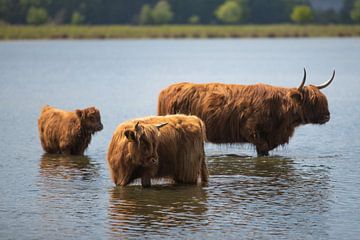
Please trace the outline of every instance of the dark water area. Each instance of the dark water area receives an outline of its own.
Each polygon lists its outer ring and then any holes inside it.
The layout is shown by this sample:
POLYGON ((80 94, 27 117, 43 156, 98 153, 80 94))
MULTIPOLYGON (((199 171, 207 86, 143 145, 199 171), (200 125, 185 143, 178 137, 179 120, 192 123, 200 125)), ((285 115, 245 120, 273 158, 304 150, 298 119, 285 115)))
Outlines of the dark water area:
POLYGON ((171 40, 73 41, 28 41, 0 42, 0 239, 136 239, 140 238, 189 239, 359 239, 360 231, 360 124, 360 39, 320 39, 171 40), (206 152, 210 178, 206 186, 173 185, 165 181, 157 181, 152 188, 144 189, 137 183, 124 188, 116 188, 110 180, 106 159, 107 148, 114 130, 120 122, 133 118, 156 114, 157 95, 161 89, 174 82, 219 82, 249 84, 261 82, 279 86, 293 87, 301 83, 303 66, 308 70, 307 84, 319 84, 326 81, 336 68, 336 80, 324 92, 328 99, 332 119, 325 125, 308 125, 299 127, 288 145, 271 152, 269 157, 257 157, 254 148, 249 145, 220 146, 206 143, 206 152), (104 129, 93 137, 85 156, 68 156, 44 154, 38 138, 37 120, 41 107, 46 104, 69 110, 93 106, 100 108, 104 129))

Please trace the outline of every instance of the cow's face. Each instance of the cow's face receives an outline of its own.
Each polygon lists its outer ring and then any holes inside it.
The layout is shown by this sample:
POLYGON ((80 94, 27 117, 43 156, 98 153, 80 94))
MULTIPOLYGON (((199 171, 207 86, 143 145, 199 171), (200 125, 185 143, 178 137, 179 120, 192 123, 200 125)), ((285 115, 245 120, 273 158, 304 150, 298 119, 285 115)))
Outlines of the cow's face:
POLYGON ((158 150, 159 139, 160 133, 159 129, 167 124, 154 125, 146 124, 141 124, 138 122, 132 129, 128 129, 123 132, 125 136, 129 142, 128 147, 129 156, 128 156, 131 161, 131 163, 139 167, 155 170, 153 171, 153 175, 158 166, 159 162, 157 148, 158 150))
POLYGON ((78 117, 79 117, 81 121, 81 125, 90 132, 92 133, 103 130, 103 126, 101 122, 101 119, 99 110, 94 107, 90 107, 82 110, 76 110, 76 113, 78 117))
POLYGON ((328 103, 326 97, 319 89, 314 86, 311 85, 309 86, 304 87, 303 94, 302 106, 305 123, 322 124, 327 123, 330 119, 330 113, 328 107, 328 103))
POLYGON ((304 77, 302 82, 300 86, 296 88, 290 90, 289 95, 298 107, 301 120, 303 124, 311 123, 316 124, 324 124, 330 120, 330 111, 329 113, 327 98, 320 90, 328 86, 333 80, 335 75, 335 70, 333 73, 332 77, 325 83, 321 85, 317 86, 314 85, 304 86, 306 77, 306 72, 304 68, 304 77))

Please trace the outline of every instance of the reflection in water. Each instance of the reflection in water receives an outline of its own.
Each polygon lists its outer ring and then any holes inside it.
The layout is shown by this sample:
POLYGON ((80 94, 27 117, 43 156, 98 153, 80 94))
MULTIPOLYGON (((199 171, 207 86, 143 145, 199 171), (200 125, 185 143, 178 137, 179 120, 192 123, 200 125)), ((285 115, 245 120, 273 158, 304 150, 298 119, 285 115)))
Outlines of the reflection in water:
POLYGON ((283 176, 290 173, 293 169, 292 163, 294 161, 288 158, 278 157, 260 157, 254 158, 246 156, 240 156, 232 154, 228 154, 226 155, 217 155, 208 156, 208 160, 209 170, 211 175, 237 175, 235 174, 250 176, 269 177, 273 177, 279 175, 283 176))
POLYGON ((60 154, 49 154, 45 153, 42 157, 40 161, 40 175, 44 177, 55 179, 61 178, 66 179, 76 179, 80 178, 83 180, 89 181, 94 178, 98 176, 98 168, 95 164, 91 162, 91 159, 85 156, 62 155, 60 154))
POLYGON ((118 187, 110 190, 110 197, 109 216, 111 235, 116 238, 143 236, 143 234, 151 234, 151 237, 161 236, 164 232, 178 231, 182 228, 186 228, 190 229, 195 228, 202 224, 204 220, 204 215, 207 210, 207 196, 205 190, 199 186, 177 185, 175 186, 157 186, 147 189, 132 186, 130 187, 118 187))
POLYGON ((278 157, 253 158, 233 155, 223 155, 221 156, 211 156, 207 158, 210 174, 210 180, 208 186, 160 186, 150 189, 145 189, 138 187, 115 188, 110 191, 110 202, 108 212, 110 235, 115 238, 125 238, 149 236, 156 238, 171 236, 177 238, 204 238, 205 234, 210 234, 211 238, 256 238, 281 236, 285 238, 300 239, 309 237, 328 238, 327 217, 329 206, 328 202, 330 190, 328 169, 321 166, 299 166, 293 159, 278 157))
POLYGON ((208 162, 212 183, 208 190, 208 202, 217 207, 209 208, 208 215, 215 219, 222 219, 212 224, 226 228, 229 225, 239 236, 248 237, 262 237, 271 235, 275 236, 279 234, 288 238, 303 238, 305 232, 310 233, 316 232, 316 237, 327 237, 326 224, 328 208, 328 200, 330 192, 328 168, 320 167, 299 167, 292 159, 280 157, 265 157, 255 158, 234 156, 208 157, 208 162), (241 230, 233 227, 241 226, 241 230))
MULTIPOLYGON (((102 192, 103 187, 100 184, 100 166, 91 159, 85 156, 55 155, 57 154, 45 154, 40 158, 39 175, 37 185, 39 190, 37 202, 39 218, 36 225, 41 229, 41 238, 48 239, 81 238, 88 235, 88 229, 97 229, 101 224, 99 221, 102 209, 104 191, 102 192), (87 221, 85 225, 84 221, 87 221)), ((94 234, 92 237, 97 238, 94 234)))

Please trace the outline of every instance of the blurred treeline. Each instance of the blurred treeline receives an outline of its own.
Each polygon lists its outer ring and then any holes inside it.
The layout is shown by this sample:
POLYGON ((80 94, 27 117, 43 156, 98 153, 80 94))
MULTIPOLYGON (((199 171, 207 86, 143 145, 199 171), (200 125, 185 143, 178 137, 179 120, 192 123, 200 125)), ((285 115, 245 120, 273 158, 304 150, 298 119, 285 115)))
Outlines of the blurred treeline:
POLYGON ((350 23, 360 20, 360 0, 343 0, 343 8, 337 11, 333 10, 322 10, 314 9, 311 4, 311 0, 0 0, 0 22, 12 24, 42 24, 46 23, 55 24, 131 24, 135 25, 140 24, 145 25, 168 24, 263 24, 296 22, 297 23, 350 23), (356 4, 359 9, 356 9, 356 4))

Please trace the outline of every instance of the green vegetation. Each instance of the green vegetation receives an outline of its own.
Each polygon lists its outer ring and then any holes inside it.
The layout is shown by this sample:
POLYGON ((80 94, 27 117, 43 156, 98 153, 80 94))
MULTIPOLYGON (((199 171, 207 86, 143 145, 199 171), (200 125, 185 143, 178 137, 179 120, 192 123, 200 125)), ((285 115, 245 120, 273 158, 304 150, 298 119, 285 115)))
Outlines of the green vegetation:
POLYGON ((93 39, 126 39, 130 38, 134 39, 141 38, 245 38, 268 37, 331 37, 360 36, 360 25, 286 25, 280 24, 278 25, 255 25, 233 26, 212 26, 190 25, 184 25, 144 26, 95 26, 78 26, 68 25, 58 26, 54 25, 30 26, 22 26, 0 25, 0 39, 93 39))
POLYGON ((48 16, 47 12, 44 8, 40 8, 32 7, 28 10, 27 19, 27 23, 30 24, 35 25, 39 25, 43 24, 47 22, 48 16))
POLYGON ((242 0, 228 0, 218 7, 218 8, 215 12, 216 17, 222 22, 225 23, 231 24, 238 23, 245 18, 246 14, 246 5, 244 1, 242 0))
POLYGON ((152 19, 155 25, 156 24, 164 24, 168 23, 172 20, 173 16, 170 6, 168 2, 164 0, 160 0, 155 6, 153 10, 152 11, 152 19))
POLYGON ((360 22, 360 0, 357 0, 354 4, 353 8, 351 12, 351 16, 350 14, 352 20, 355 22, 360 22))
POLYGON ((296 23, 304 24, 309 23, 314 20, 314 15, 310 7, 306 5, 298 5, 293 8, 293 11, 291 15, 291 19, 296 23))
POLYGON ((83 23, 85 18, 83 17, 85 16, 81 15, 78 11, 75 11, 72 16, 71 20, 71 24, 75 25, 79 25, 83 23))
MULTIPOLYGON (((28 23, 27 19, 33 24, 41 24, 45 22, 58 25, 71 24, 102 25, 117 24, 125 25, 172 24, 178 25, 187 24, 193 24, 198 21, 191 16, 197 16, 199 20, 198 23, 212 25, 220 23, 227 24, 243 23, 244 24, 269 24, 292 23, 291 15, 293 8, 298 5, 312 6, 314 1, 321 2, 318 0, 135 0, 17 0, 0 0, 0 22, 5 22, 11 24, 19 24, 23 25, 28 23)), ((355 0, 341 0, 342 5, 339 9, 337 4, 333 4, 333 9, 310 8, 314 16, 313 22, 318 23, 326 24, 333 23, 351 23, 350 11, 356 12, 356 6, 353 10, 355 0)))
POLYGON ((152 22, 152 11, 151 7, 147 4, 146 4, 142 6, 141 11, 139 17, 139 23, 143 25, 147 24, 151 24, 152 22))
POLYGON ((173 18, 173 14, 171 10, 171 8, 168 2, 164 0, 160 0, 154 7, 153 10, 149 4, 144 4, 141 9, 139 16, 139 21, 138 19, 139 24, 143 25, 156 24, 158 25, 170 23, 173 18))
POLYGON ((191 24, 198 24, 200 22, 200 18, 196 15, 194 15, 190 17, 188 22, 191 24))

